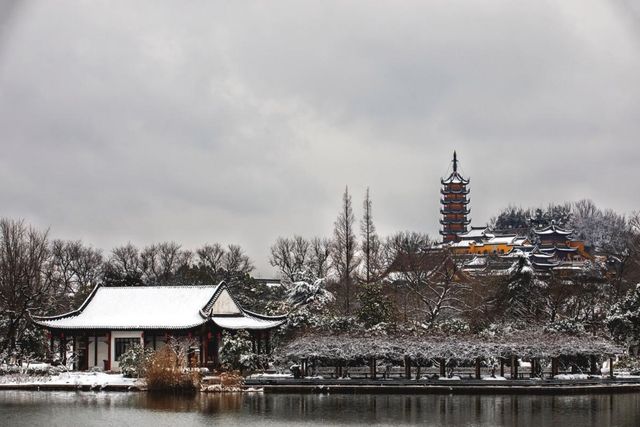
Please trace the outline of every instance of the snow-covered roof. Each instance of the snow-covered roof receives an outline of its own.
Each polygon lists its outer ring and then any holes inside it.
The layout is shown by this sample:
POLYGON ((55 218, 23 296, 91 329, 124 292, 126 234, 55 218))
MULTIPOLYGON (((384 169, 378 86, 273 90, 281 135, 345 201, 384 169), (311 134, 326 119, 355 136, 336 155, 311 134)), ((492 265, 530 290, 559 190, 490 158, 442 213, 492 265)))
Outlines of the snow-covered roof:
POLYGON ((487 263, 487 258, 485 257, 481 257, 477 256, 465 264, 465 266, 485 266, 487 263))
POLYGON ((556 226, 555 222, 553 222, 550 226, 539 229, 534 229, 534 232, 538 235, 551 235, 556 234, 560 235, 567 236, 573 233, 573 230, 566 230, 556 226))
POLYGON ((485 243, 495 245, 498 244, 503 244, 508 245, 513 244, 515 239, 516 239, 516 235, 512 235, 507 235, 495 236, 490 239, 485 243))
POLYGON ((456 173, 452 173, 447 179, 443 180, 443 184, 468 184, 469 181, 463 178, 460 174, 456 173))
POLYGON ((268 318, 264 316, 259 317, 246 312, 244 316, 225 317, 219 316, 213 316, 212 318, 215 324, 224 329, 261 329, 261 330, 274 328, 282 324, 284 322, 276 318, 268 318))
POLYGON ((465 233, 458 234, 458 237, 464 240, 471 239, 478 239, 486 237, 490 238, 494 236, 493 234, 488 234, 488 227, 471 227, 471 229, 465 233))
POLYGON ((92 292, 79 309, 62 315, 46 317, 33 317, 34 322, 45 327, 55 329, 109 329, 113 330, 150 329, 187 329, 203 325, 211 319, 221 327, 231 329, 268 329, 278 326, 284 322, 285 316, 269 317, 247 312, 238 305, 229 293, 223 281, 219 285, 193 286, 139 286, 111 287, 97 286, 92 292), (223 322, 226 326, 218 323, 218 317, 236 320, 223 322))

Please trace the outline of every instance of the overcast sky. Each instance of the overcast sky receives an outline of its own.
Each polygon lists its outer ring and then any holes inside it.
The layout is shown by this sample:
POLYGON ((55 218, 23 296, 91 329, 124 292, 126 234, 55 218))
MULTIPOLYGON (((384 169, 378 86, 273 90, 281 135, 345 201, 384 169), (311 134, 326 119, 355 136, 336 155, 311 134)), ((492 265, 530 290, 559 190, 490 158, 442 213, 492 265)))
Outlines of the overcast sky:
POLYGON ((627 213, 640 208, 640 8, 631 1, 361 1, 220 1, 12 1, 3 0, 0 7, 0 216, 25 219, 36 227, 50 227, 52 237, 79 239, 106 250, 129 241, 139 246, 172 239, 192 249, 206 242, 239 243, 255 261, 260 276, 274 275, 268 264, 268 248, 279 235, 330 235, 345 185, 352 191, 355 214, 359 218, 365 187, 371 187, 375 222, 381 235, 404 229, 438 234, 439 178, 447 173, 453 149, 458 151, 463 173, 471 177, 472 222, 479 226, 508 203, 525 206, 591 197, 598 205, 627 213))

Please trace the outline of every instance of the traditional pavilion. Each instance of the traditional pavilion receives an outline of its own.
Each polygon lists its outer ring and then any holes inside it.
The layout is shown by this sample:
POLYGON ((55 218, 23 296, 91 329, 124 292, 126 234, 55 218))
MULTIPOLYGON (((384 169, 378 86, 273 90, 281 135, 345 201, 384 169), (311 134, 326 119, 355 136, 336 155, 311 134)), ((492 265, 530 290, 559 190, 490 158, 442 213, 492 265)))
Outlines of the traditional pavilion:
POLYGON ((467 187, 469 180, 462 177, 458 171, 458 162, 456 153, 454 150, 453 159, 453 172, 445 179, 441 179, 441 196, 442 194, 440 212, 442 216, 440 223, 442 226, 440 233, 443 237, 443 243, 459 241, 459 235, 467 232, 467 227, 470 223, 466 216, 470 213, 468 206, 469 201, 468 198, 469 191, 467 187))
POLYGON ((196 341, 189 358, 201 366, 217 367, 219 363, 218 355, 223 331, 247 330, 251 334, 254 351, 270 353, 270 331, 286 322, 286 316, 267 316, 251 312, 241 307, 229 292, 225 283, 221 282, 216 286, 137 286, 113 287, 97 286, 78 309, 61 315, 46 317, 32 317, 34 322, 48 331, 51 353, 59 352, 61 361, 66 364, 67 346, 70 342, 77 357, 74 363, 76 369, 85 370, 95 367, 111 370, 119 370, 119 357, 136 343, 156 350, 164 346, 171 337, 190 337, 196 341))

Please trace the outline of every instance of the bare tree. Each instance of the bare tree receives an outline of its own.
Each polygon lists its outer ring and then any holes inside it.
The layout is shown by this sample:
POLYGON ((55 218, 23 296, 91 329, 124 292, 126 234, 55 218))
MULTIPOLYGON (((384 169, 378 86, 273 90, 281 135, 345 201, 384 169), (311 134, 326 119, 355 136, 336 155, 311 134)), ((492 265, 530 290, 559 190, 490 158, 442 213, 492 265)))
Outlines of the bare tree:
POLYGON ((114 248, 106 266, 105 278, 108 284, 131 285, 138 285, 142 284, 143 270, 143 263, 138 249, 130 243, 126 245, 114 248))
POLYGON ((367 187, 365 199, 363 203, 363 215, 360 226, 361 236, 362 241, 361 245, 362 259, 362 281, 368 284, 378 279, 380 271, 380 241, 373 222, 372 209, 372 202, 371 202, 369 189, 367 187))
POLYGON ((309 272, 314 276, 318 278, 327 278, 330 266, 331 242, 330 240, 326 238, 314 237, 310 243, 308 265, 309 272))
POLYGON ((231 244, 225 248, 219 243, 205 245, 196 251, 196 265, 205 275, 209 281, 229 280, 249 274, 254 268, 253 263, 240 246, 231 244))
POLYGON ((180 245, 174 242, 165 242, 148 246, 140 253, 141 267, 145 284, 165 284, 173 281, 179 270, 184 267, 189 266, 192 256, 191 252, 182 249, 180 245))
MULTIPOLYGON (((393 283, 406 287, 415 303, 412 308, 422 315, 420 317, 430 323, 437 321, 444 314, 453 314, 462 313, 466 307, 465 295, 469 288, 470 278, 465 276, 449 252, 445 250, 433 249, 429 237, 423 234, 412 232, 400 232, 387 240, 385 253, 389 263, 387 271, 387 278, 393 283)), ((405 319, 409 316, 408 309, 409 301, 404 301, 405 319)))
POLYGON ((85 298, 93 287, 100 282, 103 272, 103 258, 100 250, 88 246, 84 246, 80 240, 72 241, 54 240, 51 244, 51 260, 50 265, 51 279, 56 282, 56 288, 61 295, 68 298, 70 307, 63 307, 67 309, 77 306, 85 298))
POLYGON ((18 344, 27 328, 29 321, 29 312, 42 313, 52 304, 55 296, 54 282, 47 272, 50 255, 47 232, 38 231, 25 225, 23 220, 16 221, 3 218, 0 222, 0 317, 2 321, 0 325, 0 354, 4 351, 19 351, 18 344))
POLYGON ((96 286, 102 279, 104 271, 104 262, 101 250, 93 247, 80 244, 74 250, 74 258, 72 266, 77 281, 74 299, 74 307, 88 295, 92 288, 96 286))
POLYGON ((297 235, 291 238, 278 238, 276 242, 271 248, 270 264, 278 269, 281 275, 282 279, 289 283, 295 282, 298 276, 304 272, 308 265, 311 243, 300 236, 297 235))
POLYGON ((222 270, 225 253, 225 249, 218 243, 213 244, 207 244, 196 251, 197 259, 197 263, 200 268, 205 271, 208 277, 212 280, 216 278, 218 273, 222 270))
POLYGON ((347 186, 343 195, 343 203, 342 208, 334 225, 334 235, 331 258, 333 263, 333 267, 337 274, 339 290, 339 295, 342 299, 344 311, 347 315, 351 313, 351 306, 353 277, 359 263, 356 254, 356 248, 357 244, 354 232, 354 224, 355 220, 352 208, 351 197, 348 192, 347 186))
POLYGON ((245 275, 250 273, 254 269, 254 265, 250 259, 239 245, 229 244, 222 261, 222 268, 228 273, 232 274, 245 275))

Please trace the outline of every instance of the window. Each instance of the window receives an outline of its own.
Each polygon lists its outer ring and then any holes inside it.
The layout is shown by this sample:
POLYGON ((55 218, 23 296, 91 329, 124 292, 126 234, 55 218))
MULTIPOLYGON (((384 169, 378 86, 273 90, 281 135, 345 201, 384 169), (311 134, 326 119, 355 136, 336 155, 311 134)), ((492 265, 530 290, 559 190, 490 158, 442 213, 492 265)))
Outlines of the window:
POLYGON ((124 353, 135 345, 140 345, 140 338, 115 338, 115 360, 119 360, 122 354, 124 353))

